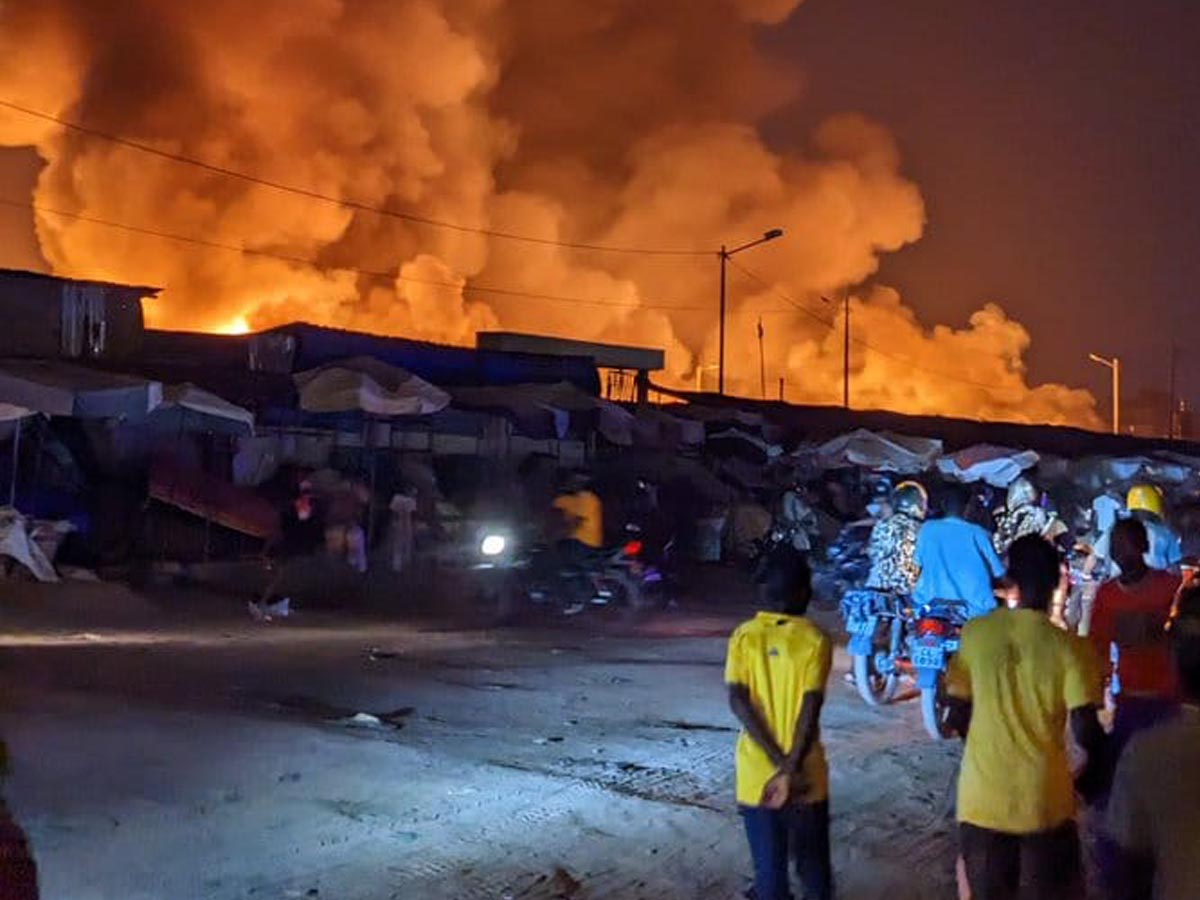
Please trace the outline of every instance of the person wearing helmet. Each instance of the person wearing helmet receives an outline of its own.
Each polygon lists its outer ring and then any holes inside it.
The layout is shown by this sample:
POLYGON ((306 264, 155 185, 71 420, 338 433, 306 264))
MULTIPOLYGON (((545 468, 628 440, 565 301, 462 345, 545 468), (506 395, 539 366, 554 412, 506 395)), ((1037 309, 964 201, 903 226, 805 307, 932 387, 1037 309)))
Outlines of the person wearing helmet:
POLYGON ((1038 504, 1039 494, 1032 482, 1023 476, 1013 481, 1007 491, 1005 507, 997 518, 997 526, 992 540, 997 553, 1003 557, 1016 540, 1030 534, 1038 535, 1052 541, 1066 531, 1066 527, 1053 512, 1038 504))
POLYGON ((900 484, 895 489, 890 504, 892 512, 873 526, 868 546, 870 570, 865 586, 872 589, 910 595, 915 587, 920 571, 915 561, 917 536, 928 509, 928 498, 925 489, 918 483, 910 481, 900 484))
POLYGON ((1130 515, 1140 520, 1145 526, 1149 541, 1146 563, 1150 568, 1174 572, 1178 572, 1182 557, 1182 540, 1165 520, 1165 502, 1162 491, 1155 485, 1141 484, 1132 487, 1127 495, 1126 506, 1130 515))
POLYGON ((791 545, 798 551, 807 553, 812 550, 814 540, 818 533, 819 525, 816 514, 811 505, 807 489, 803 484, 795 483, 785 492, 780 500, 779 517, 779 525, 789 536, 791 545))

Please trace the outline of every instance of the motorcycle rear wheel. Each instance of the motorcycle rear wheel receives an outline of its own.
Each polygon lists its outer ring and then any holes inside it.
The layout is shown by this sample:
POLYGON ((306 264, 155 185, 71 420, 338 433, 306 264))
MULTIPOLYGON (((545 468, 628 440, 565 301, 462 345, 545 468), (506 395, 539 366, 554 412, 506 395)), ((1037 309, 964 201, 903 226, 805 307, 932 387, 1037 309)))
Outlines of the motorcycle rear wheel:
POLYGON ((944 695, 940 676, 936 687, 926 687, 921 689, 921 708, 923 724, 927 733, 934 741, 941 742, 949 739, 952 735, 946 724, 947 705, 944 695))
POLYGON ((887 705, 894 699, 899 683, 899 675, 895 672, 884 674, 878 671, 877 658, 881 655, 881 651, 876 651, 870 654, 857 654, 853 656, 853 671, 857 690, 864 702, 873 707, 887 705))

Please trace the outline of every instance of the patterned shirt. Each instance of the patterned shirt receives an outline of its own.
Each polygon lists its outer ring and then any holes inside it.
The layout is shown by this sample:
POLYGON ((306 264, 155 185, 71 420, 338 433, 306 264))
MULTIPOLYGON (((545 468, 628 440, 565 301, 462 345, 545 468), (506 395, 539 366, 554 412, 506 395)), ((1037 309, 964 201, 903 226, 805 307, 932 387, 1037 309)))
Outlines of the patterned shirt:
POLYGON ((911 594, 921 573, 915 561, 916 541, 921 522, 904 513, 898 513, 877 523, 872 530, 867 552, 871 565, 866 587, 875 589, 894 592, 907 595, 911 594))

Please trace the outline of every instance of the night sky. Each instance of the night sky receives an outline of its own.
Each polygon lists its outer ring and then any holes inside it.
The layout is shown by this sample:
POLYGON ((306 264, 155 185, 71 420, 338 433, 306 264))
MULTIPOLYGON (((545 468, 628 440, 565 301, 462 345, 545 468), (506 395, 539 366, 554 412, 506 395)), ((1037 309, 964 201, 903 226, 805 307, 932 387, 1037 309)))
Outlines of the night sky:
MULTIPOLYGON (((1030 360, 1033 380, 1059 380, 1093 389, 1106 414, 1108 372, 1086 361, 1088 351, 1120 355, 1126 360, 1127 396, 1142 388, 1165 388, 1170 342, 1185 345, 1200 276, 1200 227, 1197 223, 1200 89, 1200 3, 1193 0, 1089 0, 1086 4, 1040 0, 807 0, 784 26, 764 31, 766 44, 801 67, 809 81, 801 98, 770 121, 766 132, 779 147, 803 139, 820 118, 835 111, 858 110, 891 128, 899 141, 906 173, 919 184, 928 208, 927 234, 916 245, 886 257, 876 281, 896 286, 927 322, 959 325, 985 301, 996 300, 1034 334, 1030 360)), ((32 174, 31 153, 0 150, 0 195, 24 197, 32 174)), ((36 247, 26 232, 2 249, 0 265, 30 265, 36 247)), ((1189 361, 1183 348, 1179 385, 1193 401, 1200 401, 1200 364, 1189 361)), ((0 208, 4 224, 22 213, 0 208)))
MULTIPOLYGON (((995 299, 1032 331, 1031 367, 1034 378, 1062 380, 1092 388, 1106 410, 1108 372, 1085 360, 1089 351, 1126 358, 1126 392, 1143 387, 1165 388, 1170 342, 1186 344, 1200 283, 1200 66, 1200 4, 1192 0, 1089 0, 1085 3, 975 0, 808 0, 772 41, 801 62, 810 80, 801 107, 805 118, 842 109, 857 109, 887 124, 899 140, 906 168, 925 196, 929 223, 922 241, 885 259, 878 280, 901 287, 905 300, 929 320, 959 324, 985 300, 995 299)), ((1200 364, 1181 355, 1179 382, 1191 398, 1200 399, 1200 364)), ((786 140, 792 126, 786 114, 773 124, 775 140, 786 140)))

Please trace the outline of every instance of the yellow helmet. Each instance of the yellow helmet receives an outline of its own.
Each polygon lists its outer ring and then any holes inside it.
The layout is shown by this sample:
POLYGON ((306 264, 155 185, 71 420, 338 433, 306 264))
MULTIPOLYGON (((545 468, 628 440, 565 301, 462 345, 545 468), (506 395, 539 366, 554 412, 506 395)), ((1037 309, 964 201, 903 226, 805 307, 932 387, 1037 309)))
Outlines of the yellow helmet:
POLYGON ((1126 500, 1126 505, 1129 512, 1144 511, 1162 518, 1165 512, 1165 504, 1162 492, 1156 485, 1140 484, 1134 486, 1129 490, 1126 500))

